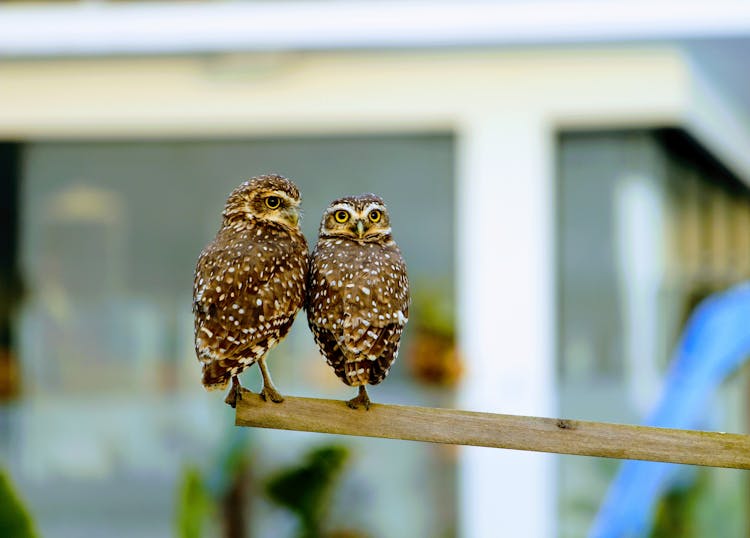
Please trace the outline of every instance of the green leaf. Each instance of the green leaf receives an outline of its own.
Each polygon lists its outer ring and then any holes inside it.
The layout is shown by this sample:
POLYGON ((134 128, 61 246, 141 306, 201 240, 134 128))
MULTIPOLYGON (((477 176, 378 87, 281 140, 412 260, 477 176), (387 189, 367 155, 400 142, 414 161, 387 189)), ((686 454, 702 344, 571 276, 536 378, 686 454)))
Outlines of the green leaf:
POLYGON ((31 519, 27 511, 14 491, 10 480, 4 472, 0 469, 0 536, 5 536, 17 538, 34 538, 38 536, 31 519))
POLYGON ((202 538, 207 520, 213 510, 213 503, 198 469, 189 466, 184 471, 180 487, 177 510, 177 534, 179 538, 202 538))

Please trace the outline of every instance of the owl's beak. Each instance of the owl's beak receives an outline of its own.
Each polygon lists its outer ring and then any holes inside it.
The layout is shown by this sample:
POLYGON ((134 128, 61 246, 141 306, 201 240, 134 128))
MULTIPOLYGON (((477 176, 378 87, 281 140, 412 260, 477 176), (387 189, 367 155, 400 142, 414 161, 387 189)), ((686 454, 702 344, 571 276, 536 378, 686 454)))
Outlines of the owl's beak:
POLYGON ((300 216, 297 208, 289 208, 286 212, 288 218, 292 223, 295 227, 298 224, 300 216))
POLYGON ((356 225, 358 236, 361 240, 364 234, 364 224, 362 220, 357 220, 356 225))

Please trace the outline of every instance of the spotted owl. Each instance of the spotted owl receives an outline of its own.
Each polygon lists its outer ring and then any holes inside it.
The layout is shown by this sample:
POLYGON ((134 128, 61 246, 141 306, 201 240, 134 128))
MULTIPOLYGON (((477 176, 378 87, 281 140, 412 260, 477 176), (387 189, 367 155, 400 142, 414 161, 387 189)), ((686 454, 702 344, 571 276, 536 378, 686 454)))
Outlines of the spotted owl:
POLYGON ((308 247, 298 225, 299 218, 300 192, 292 182, 280 175, 265 175, 250 179, 235 189, 229 196, 222 214, 223 220, 217 235, 200 253, 194 276, 193 304, 196 353, 203 369, 202 383, 208 390, 225 389, 231 379, 232 387, 225 401, 234 408, 242 391, 237 375, 257 361, 263 378, 262 398, 281 403, 284 399, 274 386, 266 364, 266 354, 288 334, 298 310, 304 305, 308 262, 308 247))
POLYGON ((392 237, 389 215, 382 199, 371 193, 334 200, 325 211, 320 225, 318 242, 311 256, 308 290, 307 319, 319 348, 336 374, 345 384, 358 387, 359 395, 346 403, 354 409, 361 405, 369 409, 370 402, 366 389, 367 384, 376 385, 384 379, 397 356, 401 335, 409 316, 409 291, 406 267, 400 251, 392 237))

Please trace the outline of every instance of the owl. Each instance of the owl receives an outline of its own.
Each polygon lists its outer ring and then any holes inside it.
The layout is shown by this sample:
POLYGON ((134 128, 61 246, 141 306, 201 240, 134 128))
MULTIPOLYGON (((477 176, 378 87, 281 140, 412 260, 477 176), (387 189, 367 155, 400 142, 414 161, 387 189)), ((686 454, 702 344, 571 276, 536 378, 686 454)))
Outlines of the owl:
POLYGON ((229 196, 222 214, 222 224, 214 239, 200 253, 195 271, 193 297, 195 350, 202 367, 202 383, 209 390, 225 389, 231 379, 232 387, 225 401, 234 408, 242 391, 237 375, 257 361, 263 378, 262 398, 280 403, 284 399, 274 386, 266 364, 266 354, 288 334, 298 310, 304 305, 308 264, 308 247, 298 225, 301 199, 298 189, 290 180, 278 175, 265 175, 250 179, 235 189, 229 196))
POLYGON ((337 199, 324 211, 319 231, 319 238, 311 257, 308 285, 307 319, 317 344, 328 363, 345 384, 358 387, 358 395, 347 403, 350 407, 371 406, 365 385, 376 385, 386 377, 398 353, 400 338, 408 319, 410 298, 406 267, 400 251, 392 237, 389 215, 382 199, 373 193, 337 199))

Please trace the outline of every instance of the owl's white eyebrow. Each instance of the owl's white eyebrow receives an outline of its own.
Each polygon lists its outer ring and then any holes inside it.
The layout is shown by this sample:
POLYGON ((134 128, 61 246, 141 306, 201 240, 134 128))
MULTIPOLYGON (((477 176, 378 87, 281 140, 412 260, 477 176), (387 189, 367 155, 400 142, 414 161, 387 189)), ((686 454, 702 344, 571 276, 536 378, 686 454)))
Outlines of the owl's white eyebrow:
POLYGON ((329 214, 336 212, 334 211, 343 210, 349 212, 351 212, 351 207, 345 204, 337 204, 327 209, 326 213, 329 214))
POLYGON ((287 203, 294 204, 298 204, 298 201, 293 198, 284 191, 278 190, 269 190, 261 193, 261 197, 275 196, 284 199, 287 203))
POLYGON ((362 214, 367 214, 371 211, 375 209, 376 209, 383 212, 385 211, 385 207, 381 204, 377 202, 375 202, 368 204, 365 208, 362 214))

